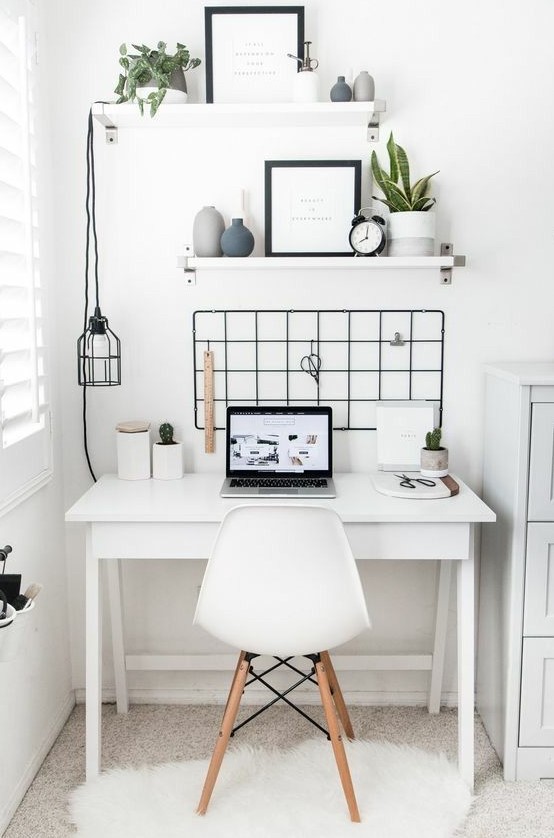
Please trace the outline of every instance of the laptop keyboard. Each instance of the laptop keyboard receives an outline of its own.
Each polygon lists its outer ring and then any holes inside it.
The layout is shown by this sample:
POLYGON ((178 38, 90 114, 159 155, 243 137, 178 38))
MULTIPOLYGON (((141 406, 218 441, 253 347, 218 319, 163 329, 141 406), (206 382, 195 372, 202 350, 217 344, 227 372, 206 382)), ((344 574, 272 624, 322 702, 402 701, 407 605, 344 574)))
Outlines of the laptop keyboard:
POLYGON ((230 481, 230 486, 240 488, 326 488, 328 484, 326 478, 232 478, 230 481))

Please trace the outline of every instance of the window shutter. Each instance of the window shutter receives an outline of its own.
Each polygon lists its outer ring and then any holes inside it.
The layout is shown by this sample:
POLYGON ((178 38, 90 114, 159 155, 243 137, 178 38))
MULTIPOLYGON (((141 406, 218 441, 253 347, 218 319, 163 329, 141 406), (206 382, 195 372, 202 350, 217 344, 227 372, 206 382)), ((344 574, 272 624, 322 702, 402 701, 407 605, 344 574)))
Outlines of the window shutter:
POLYGON ((10 499, 23 493, 49 470, 50 452, 42 295, 39 269, 36 148, 36 121, 33 52, 30 35, 34 35, 25 3, 0 0, 0 508, 10 499))

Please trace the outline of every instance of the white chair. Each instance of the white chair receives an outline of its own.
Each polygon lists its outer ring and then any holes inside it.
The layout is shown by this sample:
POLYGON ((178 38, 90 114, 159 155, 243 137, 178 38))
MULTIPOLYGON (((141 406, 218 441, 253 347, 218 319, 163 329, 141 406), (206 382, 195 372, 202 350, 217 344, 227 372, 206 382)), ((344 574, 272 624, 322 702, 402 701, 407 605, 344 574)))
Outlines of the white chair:
MULTIPOLYGON (((198 808, 200 815, 206 812, 229 739, 238 727, 233 729, 248 676, 269 686, 264 677, 276 664, 258 676, 254 671, 251 661, 260 655, 268 655, 303 676, 293 688, 308 680, 317 683, 328 727, 328 732, 287 699, 286 694, 269 687, 277 696, 264 709, 282 699, 326 733, 331 741, 351 820, 359 821, 360 817, 339 725, 339 718, 347 738, 354 739, 354 734, 345 703, 327 650, 346 642, 371 626, 356 565, 340 517, 330 508, 304 505, 256 505, 237 506, 226 515, 221 525, 204 577, 193 622, 222 641, 241 649, 214 751, 212 756, 198 808), (310 658, 312 670, 305 675, 289 661, 296 656, 310 658)), ((263 712, 258 709, 251 718, 263 712)))

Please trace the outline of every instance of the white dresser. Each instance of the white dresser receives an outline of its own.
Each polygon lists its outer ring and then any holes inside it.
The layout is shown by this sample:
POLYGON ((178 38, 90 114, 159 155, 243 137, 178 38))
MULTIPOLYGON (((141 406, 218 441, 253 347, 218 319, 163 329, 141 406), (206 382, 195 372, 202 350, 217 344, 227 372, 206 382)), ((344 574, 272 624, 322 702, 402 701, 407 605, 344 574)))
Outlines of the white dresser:
POLYGON ((486 367, 486 396, 483 499, 498 513, 496 526, 482 528, 477 684, 477 707, 491 741, 504 765, 504 779, 509 780, 554 778, 554 363, 507 363, 486 367))

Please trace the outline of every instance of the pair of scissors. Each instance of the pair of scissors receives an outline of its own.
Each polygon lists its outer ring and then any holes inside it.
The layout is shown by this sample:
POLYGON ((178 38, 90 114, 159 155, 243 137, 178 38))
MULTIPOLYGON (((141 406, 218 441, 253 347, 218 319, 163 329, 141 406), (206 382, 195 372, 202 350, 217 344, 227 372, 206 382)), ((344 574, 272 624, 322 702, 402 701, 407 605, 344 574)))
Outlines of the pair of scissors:
POLYGON ((415 484, 418 483, 424 486, 431 487, 436 486, 436 482, 432 480, 423 478, 410 478, 404 474, 395 474, 395 478, 396 477, 400 479, 400 486, 407 488, 413 489, 417 488, 415 484))
POLYGON ((316 385, 319 385, 319 371, 321 367, 321 359, 316 353, 312 352, 304 356, 303 356, 300 363, 301 369, 315 379, 316 385))

